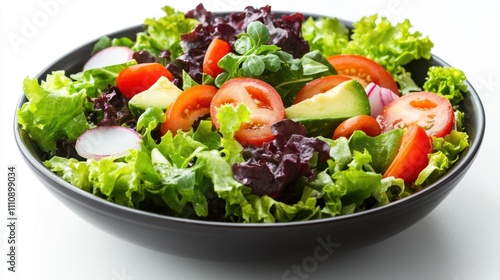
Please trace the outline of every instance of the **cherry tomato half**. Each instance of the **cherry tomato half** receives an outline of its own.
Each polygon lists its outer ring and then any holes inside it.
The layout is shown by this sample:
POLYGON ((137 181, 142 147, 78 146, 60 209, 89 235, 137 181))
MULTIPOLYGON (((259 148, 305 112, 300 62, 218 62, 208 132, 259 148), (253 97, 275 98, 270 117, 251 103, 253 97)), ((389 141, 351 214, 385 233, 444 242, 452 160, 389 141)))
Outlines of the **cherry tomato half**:
POLYGON ((377 136, 381 134, 381 129, 379 123, 372 117, 368 115, 361 115, 352 117, 342 122, 335 130, 333 136, 333 140, 342 137, 350 138, 350 137, 356 130, 360 130, 364 132, 369 136, 373 137, 377 136))
POLYGON ((403 136, 401 142, 398 152, 396 156, 384 173, 383 177, 388 177, 392 176, 396 178, 401 178, 407 183, 413 182, 417 179, 419 174, 428 164, 428 154, 432 152, 432 146, 431 141, 423 128, 416 124, 411 124, 403 136))
POLYGON ((285 115, 285 109, 281 98, 278 92, 270 85, 263 81, 252 78, 237 78, 229 80, 222 85, 217 93, 212 100, 210 112, 211 118, 214 126, 218 128, 219 126, 216 116, 218 108, 225 104, 231 104, 236 105, 243 102, 251 111, 249 122, 243 124, 235 134, 235 139, 244 146, 253 145, 259 147, 265 142, 271 141, 275 138, 271 130, 271 125, 277 121, 284 119, 285 115))
POLYGON ((350 77, 339 75, 331 75, 315 79, 308 83, 302 88, 294 99, 293 104, 296 104, 317 94, 326 92, 332 88, 345 81, 351 79, 350 77))
POLYGON ((194 122, 200 118, 210 113, 210 105, 213 98, 218 90, 216 87, 208 85, 198 85, 187 89, 181 93, 165 112, 166 116, 166 121, 160 126, 160 132, 163 136, 167 131, 171 131, 175 135, 179 129, 183 131, 189 131, 192 127, 194 122))
POLYGON ((412 92, 394 100, 386 105, 377 119, 381 127, 384 132, 395 128, 406 127, 412 124, 417 124, 425 130, 428 136, 442 137, 450 133, 454 126, 455 120, 454 111, 450 102, 444 97, 434 93, 426 92, 412 92))
POLYGON ((327 58, 330 63, 336 70, 339 75, 349 76, 358 80, 365 87, 371 82, 373 82, 381 87, 388 88, 395 93, 399 95, 399 89, 391 74, 376 62, 364 56, 351 54, 343 54, 339 55, 335 55, 327 58))
POLYGON ((224 71, 218 65, 219 60, 231 51, 231 47, 229 43, 221 39, 215 37, 212 41, 208 47, 204 57, 203 64, 203 72, 214 78, 224 71))
POLYGON ((174 79, 172 75, 161 63, 140 63, 142 64, 133 65, 126 68, 121 71, 118 75, 116 80, 116 84, 121 93, 127 98, 130 99, 135 95, 150 88, 161 76, 164 76, 170 80, 174 79))

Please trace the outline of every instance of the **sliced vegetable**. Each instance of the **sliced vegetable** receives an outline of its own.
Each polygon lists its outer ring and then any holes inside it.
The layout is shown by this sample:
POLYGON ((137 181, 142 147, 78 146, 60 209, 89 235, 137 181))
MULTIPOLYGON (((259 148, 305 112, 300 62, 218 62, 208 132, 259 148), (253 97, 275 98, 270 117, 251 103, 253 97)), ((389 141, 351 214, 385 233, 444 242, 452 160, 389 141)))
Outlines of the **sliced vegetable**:
POLYGON ((344 82, 322 94, 316 95, 310 98, 286 108, 286 117, 299 122, 307 128, 307 134, 310 136, 322 136, 330 138, 338 125, 345 120, 353 116, 370 114, 370 107, 368 98, 362 85, 357 80, 353 79, 344 82))
POLYGON ((351 79, 350 77, 339 75, 331 75, 319 78, 318 78, 308 83, 302 88, 294 99, 293 104, 296 104, 317 94, 326 92, 327 91, 343 82, 351 79))
POLYGON ((133 51, 129 47, 125 46, 111 46, 100 51, 94 54, 85 64, 83 68, 84 71, 89 69, 100 68, 106 66, 124 63, 132 59, 133 55, 133 51))
POLYGON ((271 125, 275 122, 284 119, 285 115, 285 110, 280 96, 276 90, 270 85, 260 80, 252 78, 234 78, 223 84, 213 99, 211 104, 210 113, 214 126, 218 128, 219 124, 216 117, 218 108, 225 104, 231 104, 235 106, 240 103, 244 104, 250 109, 251 113, 249 122, 244 123, 236 133, 234 138, 244 146, 253 145, 259 147, 265 142, 270 141, 275 138, 271 130, 271 125))
POLYGON ((139 150, 141 147, 141 135, 133 129, 120 126, 102 126, 100 127, 92 128, 83 133, 76 141, 75 148, 78 154, 82 157, 88 159, 92 158, 95 159, 99 159, 110 156, 117 158, 122 157, 128 154, 130 150, 139 150))
POLYGON ((366 90, 370 103, 371 111, 371 115, 374 119, 380 114, 385 106, 393 100, 399 97, 398 95, 387 88, 381 87, 376 84, 372 82, 365 87, 365 92, 366 90))
POLYGON ((219 60, 231 51, 231 47, 229 43, 219 38, 215 38, 209 45, 204 57, 203 64, 203 72, 214 78, 225 70, 221 69, 218 65, 219 60))
POLYGON ((384 177, 390 177, 401 178, 407 183, 412 183, 417 179, 420 172, 427 166, 429 161, 428 154, 432 153, 432 148, 431 141, 426 132, 423 128, 416 124, 411 124, 403 136, 401 142, 397 155, 384 173, 384 177))
POLYGON ((349 138, 356 130, 360 130, 364 132, 369 136, 373 137, 381 134, 381 129, 377 121, 372 117, 368 115, 358 115, 360 116, 355 116, 348 119, 342 122, 335 130, 333 135, 333 139, 336 139, 340 137, 344 137, 349 138))
POLYGON ((176 99, 183 91, 179 88, 166 77, 160 76, 156 82, 152 86, 145 90, 134 95, 128 102, 130 109, 134 116, 138 117, 142 113, 149 107, 157 107, 166 110, 176 99))
POLYGON ((141 64, 133 65, 126 68, 121 71, 116 79, 116 84, 121 93, 126 97, 130 99, 135 95, 146 90, 156 83, 159 78, 163 76, 170 80, 174 79, 172 75, 162 64, 158 63, 143 63, 141 64))
POLYGON ((446 98, 437 94, 428 92, 413 92, 396 99, 387 105, 377 119, 383 131, 387 131, 396 128, 407 127, 413 124, 417 124, 425 130, 428 136, 442 137, 450 133, 454 126, 455 119, 453 107, 446 98))
POLYGON ((211 102, 218 90, 216 87, 208 85, 196 85, 182 92, 167 110, 166 113, 166 121, 160 126, 160 131, 163 136, 167 131, 171 131, 175 135, 179 129, 185 131, 189 131, 198 119, 210 114, 210 108, 211 102))
POLYGON ((361 55, 345 54, 329 56, 328 61, 336 70, 338 74, 348 76, 358 80, 366 87, 369 83, 373 82, 382 87, 387 88, 396 93, 400 93, 397 85, 391 74, 375 61, 361 55))

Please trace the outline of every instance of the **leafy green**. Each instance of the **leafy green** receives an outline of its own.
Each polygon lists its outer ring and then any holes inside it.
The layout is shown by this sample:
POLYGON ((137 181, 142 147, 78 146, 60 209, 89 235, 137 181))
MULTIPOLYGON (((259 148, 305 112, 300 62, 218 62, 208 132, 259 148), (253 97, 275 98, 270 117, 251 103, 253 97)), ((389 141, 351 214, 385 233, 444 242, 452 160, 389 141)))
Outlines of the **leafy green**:
POLYGON ((380 173, 384 171, 392 161, 396 155, 398 151, 400 141, 404 133, 403 129, 394 129, 374 137, 367 136, 363 131, 359 130, 354 132, 349 140, 349 145, 352 151, 356 150, 362 152, 366 149, 372 156, 373 161, 371 163, 372 168, 377 172, 380 173))
POLYGON ((426 80, 423 86, 423 90, 436 93, 445 97, 449 100, 452 105, 458 105, 464 98, 464 93, 468 90, 466 82, 466 77, 464 73, 460 70, 454 67, 431 66, 428 71, 426 80))
POLYGON ((316 219, 321 217, 320 207, 317 204, 317 200, 313 197, 306 198, 305 201, 300 201, 294 204, 288 204, 276 200, 266 195, 260 197, 251 195, 253 196, 249 196, 249 201, 251 204, 255 214, 252 222, 263 222, 267 223, 282 222, 296 221, 316 219))
POLYGON ((433 44, 428 37, 424 37, 422 33, 417 31, 412 33, 411 29, 412 25, 408 19, 396 24, 392 24, 387 18, 374 14, 370 16, 366 16, 353 23, 353 28, 349 39, 346 43, 346 31, 340 22, 330 19, 319 18, 313 22, 310 18, 304 25, 302 29, 311 46, 311 50, 319 50, 326 56, 343 53, 348 54, 357 54, 365 56, 377 62, 387 70, 399 84, 402 92, 407 92, 411 90, 417 90, 418 88, 411 78, 410 74, 404 70, 403 66, 416 59, 430 59, 433 44))
POLYGON ((460 157, 461 153, 469 146, 469 140, 468 135, 464 132, 460 132, 453 129, 448 136, 436 138, 437 137, 432 138, 432 144, 434 152, 433 154, 429 155, 429 164, 425 169, 421 171, 415 183, 416 186, 423 187, 428 185, 436 181, 448 171, 460 157))
POLYGON ((171 59, 175 59, 183 53, 183 50, 180 44, 180 36, 193 30, 198 24, 197 20, 190 18, 186 18, 184 13, 177 11, 173 8, 165 5, 162 9, 165 13, 163 17, 155 19, 153 18, 149 18, 144 21, 144 25, 146 25, 146 31, 138 33, 135 43, 132 47, 132 50, 136 51, 143 50, 147 51, 154 56, 158 56, 159 52, 163 50, 169 50, 171 55, 171 59))
POLYGON ((339 54, 346 48, 349 40, 349 30, 345 25, 336 18, 324 17, 320 17, 316 20, 310 16, 302 25, 302 30, 304 39, 309 42, 310 49, 319 51, 326 56, 329 56, 339 54))
POLYGON ((67 181, 78 187, 88 191, 96 195, 103 196, 113 202, 130 207, 137 207, 139 203, 144 197, 144 192, 141 186, 139 177, 141 165, 137 165, 136 162, 141 155, 141 151, 135 150, 123 160, 117 160, 112 157, 104 158, 100 160, 89 160, 85 162, 79 162, 74 159, 68 159, 60 157, 54 157, 44 163, 50 170, 56 173, 67 181))
MULTIPOLYGON (((319 173, 316 180, 308 184, 309 187, 317 191, 319 196, 323 198, 325 205, 321 210, 324 215, 329 216, 335 216, 354 212, 363 208, 365 200, 372 197, 377 201, 377 205, 381 205, 386 204, 404 194, 404 183, 401 179, 387 178, 382 178, 381 174, 374 171, 372 167, 373 162, 372 158, 380 153, 372 149, 374 156, 372 156, 366 147, 363 151, 353 150, 349 147, 350 143, 344 136, 335 140, 327 139, 322 139, 330 145, 330 154, 332 159, 328 161, 328 169, 319 173), (394 195, 393 191, 394 188, 399 189, 394 195)), ((399 142, 397 135, 387 135, 387 141, 399 142)), ((361 142, 359 146, 362 147, 362 142, 366 141, 362 135, 358 135, 360 140, 353 140, 361 142)))
POLYGON ((394 25, 386 18, 380 17, 377 14, 369 16, 363 17, 358 21, 353 24, 353 28, 351 40, 348 44, 347 48, 342 51, 345 53, 351 53, 363 55, 376 61, 386 69, 393 75, 400 72, 400 67, 408 63, 413 60, 421 58, 430 59, 433 44, 428 37, 424 37, 420 31, 411 32, 412 25, 408 19, 394 25))
POLYGON ((64 71, 56 71, 48 75, 46 81, 40 85, 37 79, 24 78, 23 89, 28 100, 16 113, 18 118, 18 122, 22 129, 28 132, 30 136, 42 150, 54 153, 57 149, 57 143, 60 141, 64 142, 73 141, 81 134, 90 127, 85 114, 85 91, 81 90, 77 92, 69 92, 68 87, 72 80, 64 76, 64 71))
POLYGON ((219 130, 223 137, 221 140, 221 147, 223 148, 221 152, 229 163, 231 164, 243 161, 243 158, 240 152, 244 149, 234 137, 235 134, 242 124, 249 121, 251 112, 245 104, 241 103, 235 107, 228 104, 222 106, 218 109, 216 117, 220 126, 219 130))
POLYGON ((85 71, 74 74, 70 76, 74 81, 69 84, 69 91, 76 92, 84 89, 87 96, 92 97, 97 97, 103 92, 110 86, 116 86, 116 79, 119 73, 124 69, 132 65, 138 64, 135 60, 131 60, 124 63, 97 68, 89 69, 85 71))
POLYGON ((234 52, 228 54, 219 61, 219 66, 226 71, 217 76, 214 83, 219 87, 227 80, 237 77, 256 77, 272 85, 281 95, 285 106, 290 105, 298 91, 308 82, 323 75, 336 74, 335 70, 321 53, 317 51, 307 53, 301 58, 295 58, 290 54, 283 51, 275 45, 266 45, 269 41, 270 37, 269 31, 265 25, 258 21, 249 24, 247 28, 247 33, 240 33, 234 45, 234 52))
POLYGON ((102 35, 94 45, 91 55, 92 55, 106 48, 113 46, 124 46, 132 48, 135 43, 136 42, 127 37, 115 38, 111 38, 105 35, 103 37, 102 35))

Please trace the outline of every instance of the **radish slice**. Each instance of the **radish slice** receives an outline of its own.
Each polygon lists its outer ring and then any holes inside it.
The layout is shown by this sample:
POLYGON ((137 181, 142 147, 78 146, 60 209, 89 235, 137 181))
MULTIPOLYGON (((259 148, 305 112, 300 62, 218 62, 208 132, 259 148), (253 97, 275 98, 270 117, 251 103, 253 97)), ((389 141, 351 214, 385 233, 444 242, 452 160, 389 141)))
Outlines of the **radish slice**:
POLYGON ((389 89, 381 87, 376 84, 372 82, 365 87, 365 90, 367 93, 370 104, 371 110, 371 117, 375 118, 380 114, 385 106, 393 100, 400 97, 389 89))
POLYGON ((86 63, 83 68, 84 71, 90 69, 97 68, 123 63, 128 61, 132 59, 134 53, 129 47, 123 46, 113 46, 104 49, 94 54, 86 63))
POLYGON ((83 133, 76 141, 75 148, 78 154, 82 157, 88 159, 95 159, 97 160, 105 157, 112 156, 117 158, 122 157, 128 154, 129 150, 134 149, 140 149, 141 147, 140 140, 141 142, 141 137, 139 133, 132 129, 120 126, 104 126, 90 129, 83 133))

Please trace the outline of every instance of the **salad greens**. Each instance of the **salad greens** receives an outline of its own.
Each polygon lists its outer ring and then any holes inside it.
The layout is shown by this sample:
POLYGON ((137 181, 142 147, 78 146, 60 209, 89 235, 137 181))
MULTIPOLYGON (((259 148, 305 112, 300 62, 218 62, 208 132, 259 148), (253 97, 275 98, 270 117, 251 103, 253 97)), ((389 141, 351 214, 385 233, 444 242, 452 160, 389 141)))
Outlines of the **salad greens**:
POLYGON ((464 95, 467 91, 466 78, 465 74, 460 70, 453 67, 438 67, 434 66, 429 68, 428 75, 427 79, 423 86, 424 90, 437 93, 446 97, 450 101, 452 105, 457 105, 464 99, 464 95))
MULTIPOLYGON (((158 135, 158 126, 167 119, 163 110, 153 107, 147 109, 136 119, 132 119, 124 100, 119 98, 114 81, 121 70, 140 61, 133 60, 126 63, 93 69, 68 75, 62 71, 51 72, 42 82, 27 77, 22 86, 28 100, 17 112, 18 124, 46 154, 45 165, 64 180, 81 189, 121 205, 172 216, 230 222, 282 222, 323 218, 352 213, 384 205, 409 195, 433 183, 449 170, 468 146, 468 136, 463 130, 463 113, 458 110, 466 89, 464 73, 454 68, 432 67, 423 88, 444 95, 455 104, 457 120, 455 131, 444 137, 432 139, 433 153, 429 155, 429 164, 420 174, 415 184, 409 185, 401 179, 390 177, 384 178, 381 174, 396 156, 405 129, 395 129, 373 138, 358 130, 349 139, 342 137, 335 140, 318 137, 306 137, 305 127, 288 119, 273 124, 274 140, 260 147, 242 147, 234 137, 235 133, 250 117, 250 109, 242 104, 235 106, 224 105, 216 112, 220 130, 214 131, 211 120, 202 120, 190 131, 158 135), (135 128, 141 135, 142 147, 121 158, 83 159, 59 152, 60 146, 70 145, 85 131, 98 125, 122 125, 135 128)), ((393 25, 386 19, 373 15, 354 22, 352 32, 336 18, 310 18, 304 21, 300 13, 274 20, 269 7, 259 9, 249 8, 233 17, 217 18, 201 6, 185 14, 164 6, 165 17, 145 20, 146 30, 137 34, 137 39, 102 37, 95 45, 93 53, 113 45, 127 45, 149 61, 160 61, 172 69, 184 88, 203 82, 219 85, 234 77, 258 77, 274 86, 281 95, 286 107, 305 83, 319 77, 336 73, 325 57, 332 54, 347 53, 362 54, 380 63, 393 75, 403 92, 418 88, 411 79, 411 75, 402 67, 414 59, 430 59, 432 42, 418 32, 410 32, 409 20, 393 25), (207 43, 218 34, 209 32, 214 25, 227 32, 226 39, 234 43, 234 51, 219 61, 225 71, 215 79, 199 80, 199 60, 207 43), (301 43, 300 55, 287 52, 295 42, 301 43), (288 31, 290 36, 278 36, 288 31), (246 13, 253 20, 243 17, 246 13), (167 50, 170 56, 162 55, 167 50)))
POLYGON ((248 25, 247 32, 241 33, 235 42, 234 47, 236 53, 230 53, 221 59, 219 65, 226 71, 219 75, 215 80, 215 85, 219 87, 225 82, 230 79, 238 77, 257 77, 273 86, 281 95, 285 106, 289 106, 298 92, 307 82, 325 75, 336 74, 335 70, 321 53, 317 51, 310 52, 305 54, 300 58, 295 58, 290 54, 282 50, 277 46, 268 44, 271 37, 269 31, 265 25, 257 20, 248 25))
POLYGON ((69 92, 68 86, 73 81, 64 75, 64 71, 57 71, 47 76, 46 80, 40 85, 37 79, 24 78, 23 89, 29 102, 25 103, 17 112, 18 122, 22 129, 28 131, 31 137, 38 145, 42 150, 52 152, 57 150, 57 141, 74 141, 80 135, 90 127, 85 114, 86 97, 85 91, 69 92), (60 112, 57 115, 53 112, 60 112))
POLYGON ((418 89, 418 87, 411 78, 411 74, 406 71, 403 66, 416 59, 430 59, 433 44, 428 37, 424 37, 421 32, 410 32, 411 24, 408 19, 394 25, 387 19, 374 14, 370 16, 366 16, 353 23, 353 28, 351 34, 338 20, 327 18, 320 18, 316 20, 309 19, 303 27, 304 37, 312 40, 311 49, 317 49, 327 56, 341 53, 362 55, 375 61, 384 67, 393 77, 400 87, 400 91, 404 93, 418 89))

